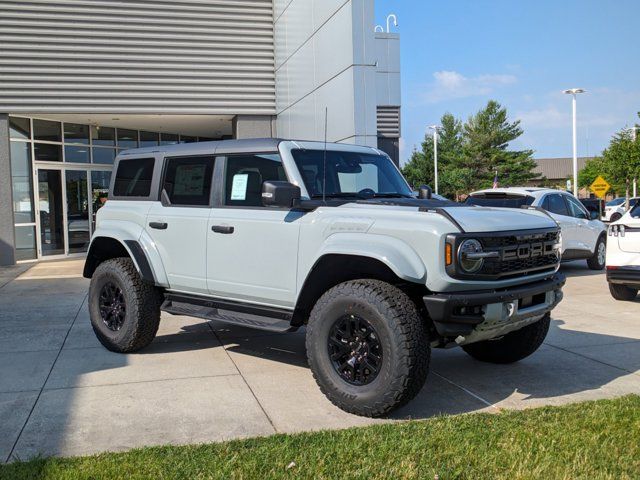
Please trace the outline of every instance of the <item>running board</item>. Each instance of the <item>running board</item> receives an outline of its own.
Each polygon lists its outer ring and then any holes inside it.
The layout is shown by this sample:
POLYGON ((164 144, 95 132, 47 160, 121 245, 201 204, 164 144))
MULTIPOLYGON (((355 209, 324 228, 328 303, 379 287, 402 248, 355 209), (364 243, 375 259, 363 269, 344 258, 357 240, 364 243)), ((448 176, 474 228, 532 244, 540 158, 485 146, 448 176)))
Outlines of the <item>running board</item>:
POLYGON ((279 333, 283 333, 295 331, 299 328, 291 325, 292 311, 270 307, 262 307, 254 305, 215 299, 190 295, 167 293, 161 310, 174 315, 181 315, 211 320, 216 320, 231 324, 279 333))

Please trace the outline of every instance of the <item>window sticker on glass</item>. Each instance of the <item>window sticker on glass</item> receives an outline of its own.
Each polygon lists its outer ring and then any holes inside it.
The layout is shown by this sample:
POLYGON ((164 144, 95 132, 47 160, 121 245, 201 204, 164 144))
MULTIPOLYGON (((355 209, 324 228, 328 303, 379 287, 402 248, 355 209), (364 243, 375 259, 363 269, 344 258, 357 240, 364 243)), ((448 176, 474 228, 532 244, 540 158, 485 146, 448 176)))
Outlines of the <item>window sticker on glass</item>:
POLYGON ((206 165, 181 165, 177 167, 176 172, 175 184, 173 194, 181 196, 194 195, 203 195, 206 165))
POLYGON ((242 201, 246 200, 247 187, 248 183, 248 174, 236 174, 233 178, 231 196, 231 200, 240 200, 242 201))

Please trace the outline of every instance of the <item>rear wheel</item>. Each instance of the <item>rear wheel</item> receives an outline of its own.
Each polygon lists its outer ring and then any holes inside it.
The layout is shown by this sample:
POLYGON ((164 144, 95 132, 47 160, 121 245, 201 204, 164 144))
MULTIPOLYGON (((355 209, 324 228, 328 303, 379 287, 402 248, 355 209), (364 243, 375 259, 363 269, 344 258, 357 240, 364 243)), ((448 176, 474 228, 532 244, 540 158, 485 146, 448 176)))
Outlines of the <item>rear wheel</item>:
POLYGON ((548 332, 550 324, 550 313, 546 313, 543 318, 519 330, 507 334, 499 339, 483 341, 463 346, 464 351, 474 358, 481 361, 500 364, 514 363, 527 357, 534 353, 542 344, 548 332))
POLYGON ((327 291, 318 301, 311 312, 307 327, 306 342, 308 361, 314 376, 321 390, 333 404, 348 412, 371 417, 382 416, 406 403, 420 391, 426 379, 430 355, 430 349, 424 323, 411 299, 398 288, 378 280, 356 280, 340 284, 327 291))
POLYGON ((598 240, 596 246, 593 256, 587 260, 588 267, 592 270, 600 270, 604 269, 606 261, 606 240, 604 236, 601 236, 598 240))
POLYGON ((636 297, 638 293, 638 290, 619 284, 615 284, 609 283, 609 289, 611 294, 614 299, 624 301, 633 301, 636 297))
POLYGON ((116 258, 105 261, 98 266, 91 279, 89 291, 89 310, 92 327, 99 341, 110 351, 125 353, 140 350, 152 342, 157 332, 160 319, 161 294, 155 287, 142 280, 130 258, 116 258))

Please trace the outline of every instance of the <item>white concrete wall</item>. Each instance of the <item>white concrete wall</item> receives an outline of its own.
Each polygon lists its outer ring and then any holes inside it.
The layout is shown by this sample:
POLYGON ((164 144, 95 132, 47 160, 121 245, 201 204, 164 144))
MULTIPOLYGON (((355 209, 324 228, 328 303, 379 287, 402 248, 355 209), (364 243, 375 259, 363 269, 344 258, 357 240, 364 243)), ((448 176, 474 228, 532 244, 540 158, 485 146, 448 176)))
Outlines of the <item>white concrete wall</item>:
POLYGON ((275 67, 276 71, 276 135, 285 138, 320 140, 324 138, 325 107, 329 110, 327 136, 329 141, 376 145, 376 80, 373 0, 274 0, 275 67))
POLYGON ((376 94, 378 106, 401 106, 400 67, 400 39, 398 34, 392 33, 375 33, 375 40, 376 56, 378 63, 376 74, 376 94))

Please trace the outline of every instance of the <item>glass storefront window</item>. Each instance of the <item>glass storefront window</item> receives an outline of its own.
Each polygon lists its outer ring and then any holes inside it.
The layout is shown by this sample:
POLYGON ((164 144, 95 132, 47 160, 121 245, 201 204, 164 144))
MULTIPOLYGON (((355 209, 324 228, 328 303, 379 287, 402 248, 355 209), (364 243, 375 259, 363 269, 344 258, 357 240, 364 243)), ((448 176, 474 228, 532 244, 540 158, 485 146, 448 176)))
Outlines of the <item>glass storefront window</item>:
POLYGON ((115 153, 115 149, 109 148, 105 148, 95 147, 92 149, 93 161, 94 164, 105 164, 112 165, 114 162, 116 154, 115 153))
POLYGON ((28 260, 33 260, 37 258, 37 254, 36 233, 35 226, 15 226, 15 257, 17 261, 28 260))
POLYGON ((177 144, 178 142, 178 135, 176 134, 171 134, 161 133, 160 145, 168 145, 177 144))
POLYGON ((137 139, 138 132, 135 130, 131 130, 118 128, 117 133, 118 147, 124 149, 138 148, 138 137, 137 139))
POLYGON ((80 124, 64 123, 64 139, 66 143, 76 143, 89 144, 89 126, 80 124))
POLYGON ((111 146, 115 146, 115 128, 107 127, 91 126, 91 136, 93 145, 111 146))
POLYGON ((9 117, 10 138, 25 139, 30 139, 31 135, 30 120, 27 118, 9 117))
POLYGON ((53 121, 45 120, 33 119, 34 138, 35 140, 56 142, 62 142, 61 127, 61 123, 53 121))
POLYGON ((106 203, 108 197, 111 174, 111 171, 91 171, 91 194, 92 208, 92 228, 95 229, 96 212, 106 203))
POLYGON ((33 205, 33 194, 32 167, 30 147, 31 143, 12 141, 10 150, 11 160, 12 189, 13 193, 14 217, 16 223, 29 223, 35 221, 33 205))
POLYGON ((73 163, 90 163, 89 150, 89 146, 75 146, 65 145, 65 161, 73 163))
POLYGON ((34 148, 35 160, 40 161, 54 161, 58 162, 62 161, 62 146, 59 144, 55 144, 35 143, 34 148))
POLYGON ((159 134, 152 132, 140 131, 140 147, 153 147, 159 145, 159 134))
POLYGON ((84 170, 77 171, 68 169, 65 173, 66 183, 66 198, 67 210, 66 215, 68 247, 68 253, 78 253, 86 251, 90 240, 89 223, 89 206, 88 201, 87 178, 88 171, 84 170))

